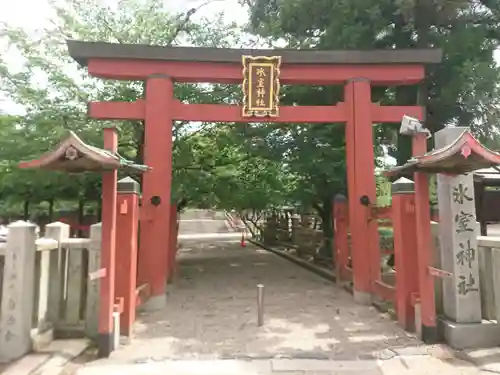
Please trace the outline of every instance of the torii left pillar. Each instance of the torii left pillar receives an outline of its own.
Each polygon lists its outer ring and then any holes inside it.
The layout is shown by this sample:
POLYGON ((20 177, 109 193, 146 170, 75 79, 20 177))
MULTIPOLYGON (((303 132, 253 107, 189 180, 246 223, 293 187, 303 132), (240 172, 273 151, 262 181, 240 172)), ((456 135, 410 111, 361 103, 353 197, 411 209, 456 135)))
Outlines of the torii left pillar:
POLYGON ((378 225, 376 220, 371 220, 371 212, 370 205, 376 203, 375 162, 373 140, 373 128, 371 111, 372 105, 370 81, 361 77, 349 80, 344 89, 344 101, 347 105, 348 117, 346 124, 346 146, 349 205, 349 223, 352 239, 353 296, 356 302, 369 305, 372 301, 372 286, 374 281, 379 279, 380 267, 380 259, 378 247, 378 225))
POLYGON ((141 212, 139 255, 139 262, 138 276, 139 284, 148 284, 151 292, 150 297, 141 307, 145 310, 160 310, 166 306, 166 288, 170 265, 169 249, 170 241, 172 162, 173 113, 174 96, 172 79, 165 75, 157 74, 148 77, 146 81, 145 108, 144 163, 153 169, 143 176, 143 194, 141 212))

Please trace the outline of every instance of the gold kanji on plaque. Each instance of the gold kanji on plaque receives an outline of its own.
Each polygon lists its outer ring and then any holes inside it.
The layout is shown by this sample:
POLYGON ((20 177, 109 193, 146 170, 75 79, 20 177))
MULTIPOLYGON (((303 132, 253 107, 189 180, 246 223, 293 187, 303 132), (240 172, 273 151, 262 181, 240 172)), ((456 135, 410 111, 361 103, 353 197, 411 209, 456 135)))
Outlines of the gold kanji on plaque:
POLYGON ((255 116, 262 117, 268 116, 276 118, 279 114, 279 95, 280 85, 279 78, 281 61, 281 57, 274 57, 242 56, 243 72, 243 104, 242 115, 245 117, 251 117, 255 116))

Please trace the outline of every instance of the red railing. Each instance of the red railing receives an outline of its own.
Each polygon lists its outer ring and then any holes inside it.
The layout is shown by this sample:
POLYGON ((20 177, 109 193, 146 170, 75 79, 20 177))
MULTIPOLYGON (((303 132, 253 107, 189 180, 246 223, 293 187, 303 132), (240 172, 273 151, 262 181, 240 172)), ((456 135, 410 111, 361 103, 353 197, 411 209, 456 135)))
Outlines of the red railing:
MULTIPOLYGON (((392 233, 386 233, 386 237, 379 242, 379 247, 372 247, 367 251, 378 251, 380 256, 385 256, 393 253, 395 262, 394 266, 395 272, 387 272, 381 273, 380 269, 370 274, 371 293, 375 296, 394 303, 400 325, 409 330, 415 322, 414 307, 419 298, 418 272, 415 206, 415 198, 413 193, 394 194, 392 207, 374 207, 370 208, 369 220, 376 220, 379 226, 379 237, 384 235, 384 229, 392 233)), ((335 200, 333 209, 334 219, 335 245, 334 253, 335 257, 336 276, 338 281, 353 281, 353 275, 351 260, 351 250, 349 242, 349 226, 348 203, 345 199, 335 200)), ((431 213, 431 220, 436 222, 440 219, 436 213, 431 213)), ((366 257, 371 256, 367 252, 366 257)))
MULTIPOLYGON (((377 249, 379 254, 379 258, 385 255, 390 255, 394 253, 393 235, 388 236, 382 234, 385 233, 379 229, 385 228, 390 231, 393 231, 393 215, 392 206, 387 206, 385 207, 371 207, 371 220, 375 220, 378 222, 379 230, 379 245, 377 249)), ((386 301, 394 302, 396 290, 395 283, 395 277, 394 273, 381 273, 379 269, 373 274, 377 275, 375 280, 372 280, 373 293, 378 297, 386 301), (392 283, 385 282, 392 277, 392 283)))

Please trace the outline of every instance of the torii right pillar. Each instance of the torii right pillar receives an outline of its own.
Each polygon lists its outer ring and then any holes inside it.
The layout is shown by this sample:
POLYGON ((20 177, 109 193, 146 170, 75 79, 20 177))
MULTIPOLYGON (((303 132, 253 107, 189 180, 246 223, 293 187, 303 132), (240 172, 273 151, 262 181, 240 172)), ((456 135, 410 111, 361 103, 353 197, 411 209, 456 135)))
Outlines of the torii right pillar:
POLYGON ((139 284, 148 284, 151 292, 150 298, 140 307, 149 311, 160 310, 166 306, 166 290, 170 267, 169 263, 170 259, 169 253, 171 225, 171 193, 172 171, 172 133, 173 125, 172 110, 174 98, 172 78, 159 74, 148 77, 146 81, 145 122, 145 136, 144 159, 145 164, 151 166, 154 172, 143 174, 143 194, 141 210, 144 219, 140 226, 139 245, 138 278, 139 284))

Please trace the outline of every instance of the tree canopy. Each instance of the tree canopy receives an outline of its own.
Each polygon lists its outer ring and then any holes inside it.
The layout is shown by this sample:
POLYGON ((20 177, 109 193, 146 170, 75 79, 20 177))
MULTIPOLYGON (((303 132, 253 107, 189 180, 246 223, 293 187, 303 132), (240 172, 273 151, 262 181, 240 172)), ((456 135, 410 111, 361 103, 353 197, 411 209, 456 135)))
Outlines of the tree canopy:
MULTIPOLYGON (((69 179, 62 175, 20 170, 14 166, 18 161, 34 158, 55 145, 68 130, 73 130, 88 142, 100 146, 104 122, 87 118, 86 103, 93 100, 132 101, 144 95, 143 82, 122 82, 93 79, 68 56, 65 39, 127 43, 224 47, 273 47, 327 49, 412 48, 441 47, 444 53, 443 62, 429 68, 426 83, 420 87, 375 88, 372 92, 373 100, 386 104, 404 105, 425 102, 427 109, 426 126, 434 132, 448 125, 471 126, 482 139, 495 146, 498 132, 496 120, 499 116, 499 70, 493 55, 500 42, 500 2, 490 0, 315 0, 242 0, 248 12, 248 23, 243 27, 226 21, 229 15, 203 16, 206 3, 185 12, 169 12, 160 0, 119 0, 112 7, 98 0, 52 0, 51 5, 55 15, 47 28, 33 33, 7 24, 2 26, 0 37, 9 49, 22 57, 23 64, 9 64, 6 53, 0 53, 0 94, 25 108, 23 116, 0 115, 0 192, 4 206, 20 203, 78 199, 95 200, 99 197, 99 176, 87 175, 69 179)), ((174 128, 173 198, 187 198, 191 205, 243 210, 247 208, 262 209, 284 205, 293 205, 305 210, 315 209, 330 228, 331 200, 336 193, 346 193, 345 138, 343 124, 193 124, 177 122, 174 128)), ((229 85, 175 84, 175 96, 182 101, 193 103, 237 103, 241 98, 239 87, 229 85)), ((331 105, 342 100, 343 88, 334 86, 283 86, 281 101, 283 105, 331 105)), ((387 152, 402 163, 410 156, 409 140, 399 136, 395 124, 377 124, 374 129, 377 164, 383 163, 387 152)), ((120 130, 119 152, 125 157, 142 163, 143 147, 143 124, 138 121, 116 122, 120 130)))

